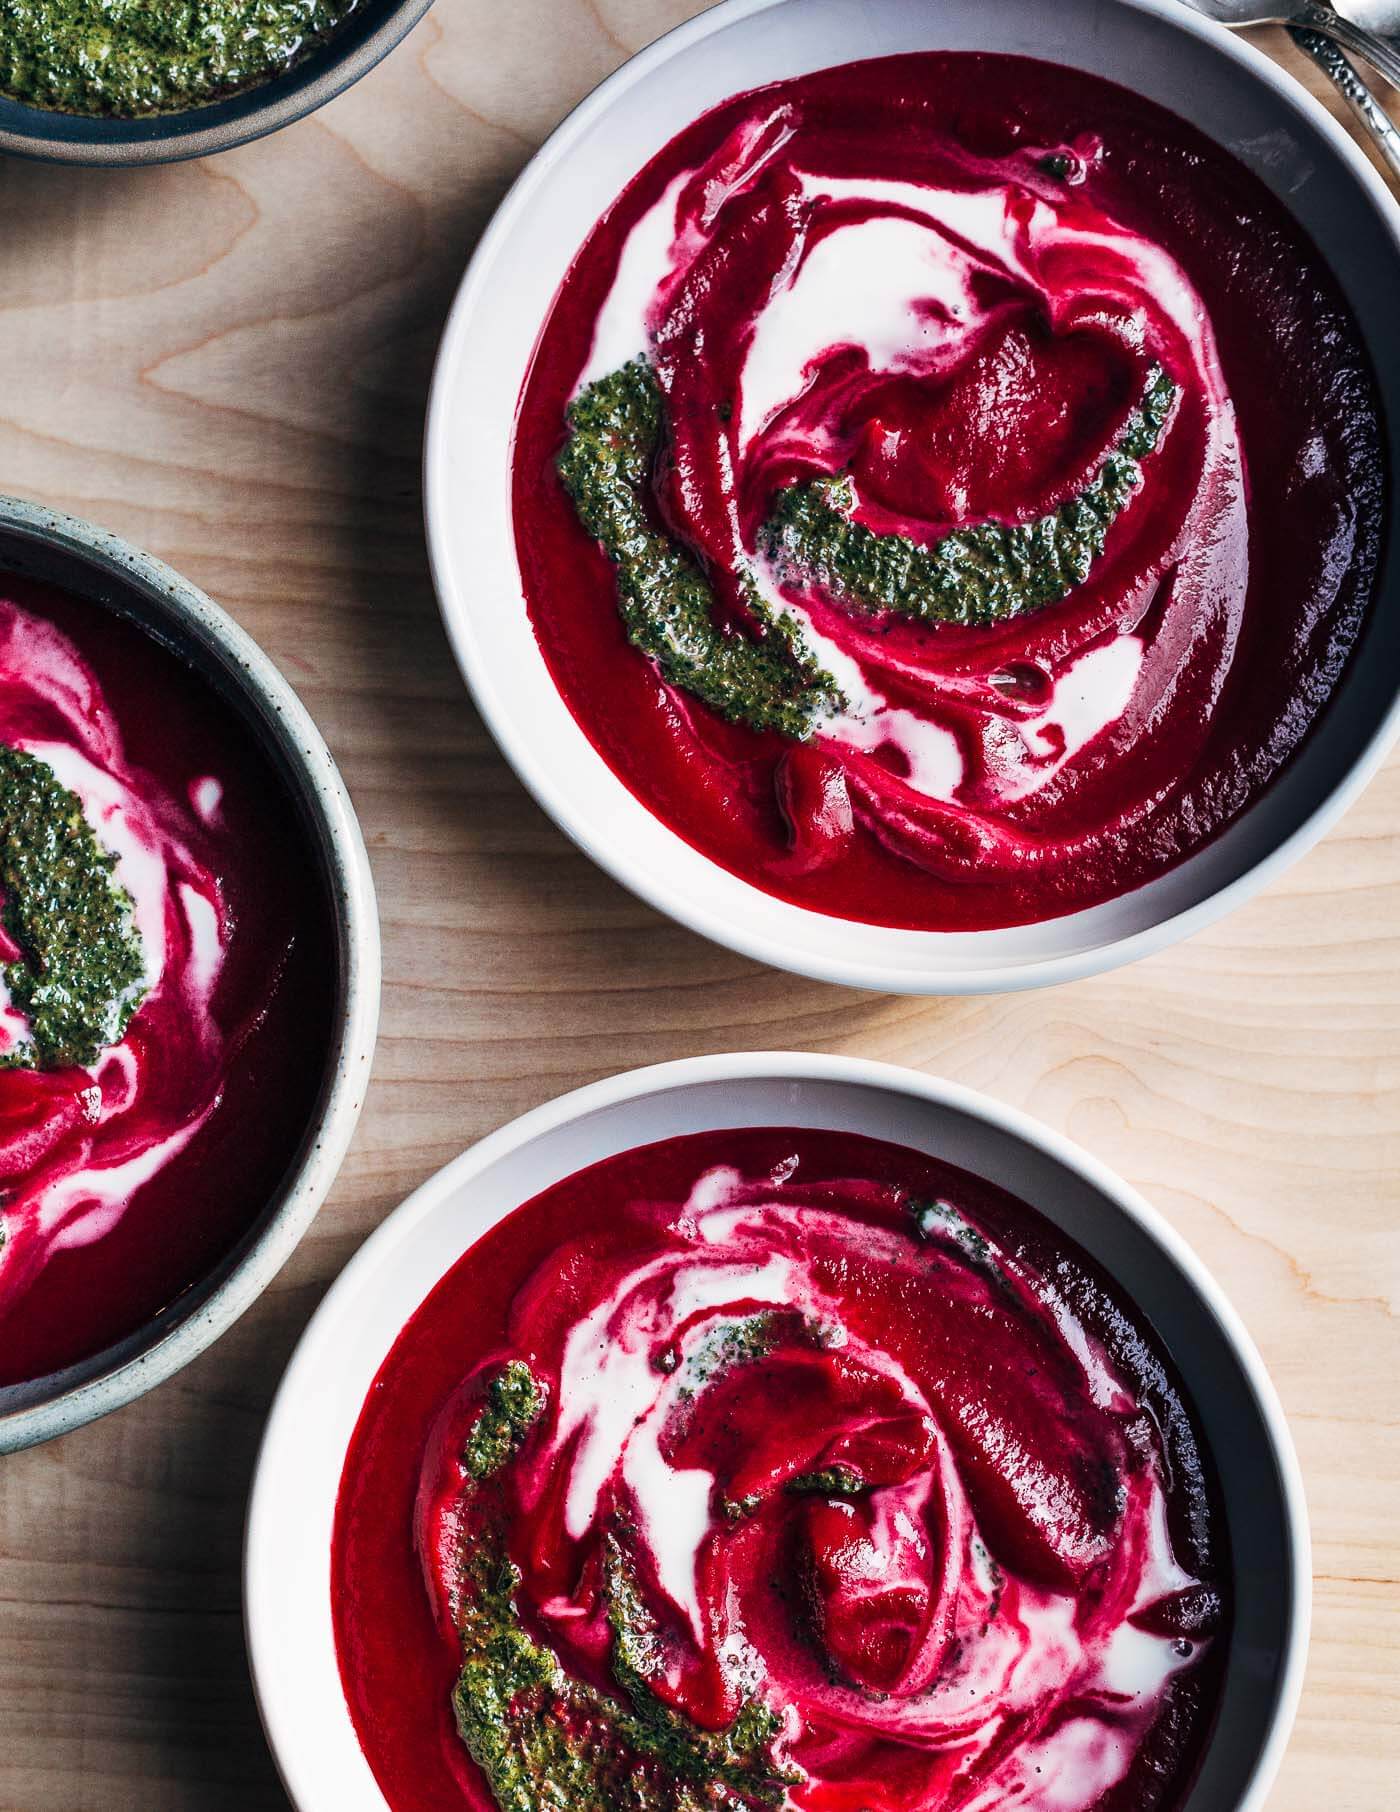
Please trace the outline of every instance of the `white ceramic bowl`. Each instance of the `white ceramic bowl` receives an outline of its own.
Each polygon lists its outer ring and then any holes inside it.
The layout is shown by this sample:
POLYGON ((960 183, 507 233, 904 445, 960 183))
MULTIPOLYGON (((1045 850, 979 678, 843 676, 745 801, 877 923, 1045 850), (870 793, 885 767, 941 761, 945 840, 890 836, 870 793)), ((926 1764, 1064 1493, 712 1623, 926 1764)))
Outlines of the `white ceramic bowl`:
POLYGON ((405 1323, 466 1249, 515 1207, 589 1163, 658 1139, 729 1127, 777 1125, 829 1128, 897 1141, 964 1167, 1027 1200, 1098 1259, 1130 1294, 1166 1344, 1192 1397, 1223 1486, 1235 1573, 1236 1609, 1223 1703, 1187 1812, 1259 1812, 1282 1754, 1301 1682, 1310 1612, 1309 1540, 1297 1462, 1276 1396, 1249 1337, 1207 1271, 1155 1210, 1090 1156, 1027 1116, 959 1087, 891 1066, 825 1055, 749 1054, 692 1059, 624 1074, 546 1104, 484 1140, 427 1182, 381 1226, 347 1267, 312 1319, 275 1400, 254 1481, 245 1552, 245 1609, 250 1656, 261 1715, 289 1795, 299 1812, 385 1812, 386 1804, 359 1745, 342 1690, 331 1621, 331 1544, 336 1498, 347 1448, 371 1384, 405 1323))
POLYGON ((527 788, 586 852, 642 898, 705 935, 773 965, 856 986, 916 993, 986 992, 1070 980, 1142 956, 1212 921, 1281 872, 1333 823, 1374 772, 1397 729, 1396 675, 1400 672, 1400 561, 1394 543, 1369 630, 1323 723, 1278 783, 1219 840, 1147 886, 1088 910, 1018 929, 954 934, 899 930, 836 919, 778 900, 717 866, 656 819, 608 768, 557 694, 527 619, 514 545, 508 489, 514 413, 535 340, 565 271, 602 210, 682 125, 735 92, 859 58, 930 49, 1006 51, 1073 65, 1127 85, 1193 122, 1259 174, 1310 231, 1347 291, 1369 343, 1388 408, 1393 464, 1400 469, 1400 335, 1394 330, 1400 283, 1400 211, 1365 156, 1305 90, 1252 47, 1173 0, 739 0, 727 0, 635 57, 589 97, 549 140, 510 193, 472 259, 447 327, 434 380, 425 451, 426 515, 434 575, 448 633, 481 713, 527 788))
POLYGON ((279 773, 306 827, 306 859, 320 866, 329 896, 336 996, 320 1096, 285 1176, 267 1201, 250 1205, 250 1228, 233 1250, 144 1327, 112 1348, 47 1377, 0 1388, 0 1454, 50 1438, 126 1404, 163 1381, 203 1351, 251 1305, 292 1253, 331 1188, 363 1105, 376 1038, 380 993, 380 941, 373 881, 355 812, 329 751, 304 707, 261 648, 207 597, 172 569, 99 527, 22 500, 0 497, 0 572, 48 583, 100 605, 166 646, 228 700, 279 773))

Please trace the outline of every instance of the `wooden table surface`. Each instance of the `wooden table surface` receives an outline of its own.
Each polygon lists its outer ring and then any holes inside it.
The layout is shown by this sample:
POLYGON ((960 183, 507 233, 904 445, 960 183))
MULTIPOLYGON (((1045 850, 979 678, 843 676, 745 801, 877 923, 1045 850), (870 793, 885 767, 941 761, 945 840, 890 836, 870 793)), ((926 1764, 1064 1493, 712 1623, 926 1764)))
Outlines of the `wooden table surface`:
MULTIPOLYGON (((99 520, 171 562, 223 603, 279 662, 324 730, 358 805, 378 883, 384 930, 385 1010, 374 1080, 352 1155, 316 1224, 270 1291, 216 1347, 163 1388, 100 1423, 0 1464, 0 1807, 6 1812, 249 1812, 285 1807, 246 1681, 239 1598, 240 1527, 259 1430, 284 1362, 321 1293, 365 1236, 410 1189, 471 1141, 545 1099, 616 1069, 704 1051, 800 1047, 881 1057, 941 1073, 1015 1103, 1081 1141, 1148 1194, 1223 1280, 1264 1352, 1291 1416, 1314 1517, 1318 1601, 1307 1694, 1270 1812, 1388 1812, 1400 1799, 1400 763, 1393 763, 1323 845, 1254 903, 1184 946, 1111 976, 1040 993, 978 1000, 917 1000, 851 993, 761 969, 658 919, 579 855, 529 801, 470 710, 437 621, 420 527, 419 449, 426 381, 445 312, 473 241, 519 166, 574 101, 633 49, 701 7, 692 0, 442 0, 385 65, 325 110, 274 138, 202 163, 123 173, 0 166, 0 486, 99 520)), ((1279 32, 1259 39, 1321 92, 1325 86, 1279 32)))

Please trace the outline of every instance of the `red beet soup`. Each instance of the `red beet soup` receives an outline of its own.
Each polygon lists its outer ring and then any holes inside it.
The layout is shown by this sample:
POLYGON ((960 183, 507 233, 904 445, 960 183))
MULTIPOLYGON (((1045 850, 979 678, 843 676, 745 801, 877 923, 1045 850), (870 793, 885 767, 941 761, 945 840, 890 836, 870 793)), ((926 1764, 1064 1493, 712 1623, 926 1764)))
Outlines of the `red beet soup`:
POLYGON ((652 812, 707 856, 769 893, 831 915, 896 926, 967 931, 1035 921, 1105 901, 1158 876, 1214 838, 1256 799, 1310 734, 1358 639, 1379 570, 1387 476, 1378 394, 1357 325, 1321 255, 1278 200, 1235 158, 1163 108, 1094 76, 1020 58, 948 53, 860 62, 738 96, 690 125, 641 171, 591 232, 553 303, 521 395, 513 459, 514 527, 529 616, 558 691, 607 764, 652 812))
POLYGON ((1033 1209, 968 1173, 903 1147, 854 1135, 770 1127, 676 1138, 610 1158, 559 1183, 506 1217, 457 1263, 409 1322, 376 1379, 347 1454, 336 1518, 331 1592, 342 1678, 360 1741, 393 1812, 507 1812, 546 1804, 651 1812, 792 1807, 807 1812, 963 1812, 1013 1805, 1033 1812, 1165 1812, 1182 1804, 1210 1732, 1230 1638, 1227 1542, 1215 1478, 1170 1360, 1115 1283, 1033 1209))
POLYGON ((333 915, 310 831, 252 731, 209 683, 135 624, 83 599, 0 575, 0 1331, 0 1385, 32 1380, 98 1354, 133 1335, 225 1260, 259 1217, 294 1159, 319 1100, 331 1043, 337 958, 333 915))

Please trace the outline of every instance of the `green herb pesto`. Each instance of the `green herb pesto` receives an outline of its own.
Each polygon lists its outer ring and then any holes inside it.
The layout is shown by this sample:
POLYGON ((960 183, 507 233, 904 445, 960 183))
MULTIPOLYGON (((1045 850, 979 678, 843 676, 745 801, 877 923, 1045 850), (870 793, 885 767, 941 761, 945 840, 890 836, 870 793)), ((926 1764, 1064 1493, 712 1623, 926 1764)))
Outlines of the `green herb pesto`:
POLYGON ((0 921, 23 955, 3 968, 3 978, 13 1003, 29 1020, 30 1042, 0 1060, 2 1067, 53 1068, 94 1062, 103 1049, 119 1041, 145 993, 143 950, 134 926, 132 901, 112 876, 116 858, 102 850, 75 794, 62 786, 49 765, 22 750, 0 744, 0 921))
POLYGON ((663 405, 656 378, 645 361, 635 360, 583 390, 569 409, 569 437, 558 459, 558 471, 589 534, 596 538, 616 567, 619 610, 630 642, 656 661, 665 679, 706 702, 722 716, 798 738, 809 736, 816 716, 841 705, 835 682, 806 653, 798 623, 787 613, 771 609, 749 576, 745 586, 747 608, 763 631, 762 639, 724 632, 714 621, 712 590, 694 559, 654 525, 646 499, 663 432, 663 405))
MULTIPOLYGON (((616 1697, 570 1676, 552 1650, 532 1640, 514 1602, 520 1581, 489 1503, 477 1501, 481 1516, 463 1554, 458 1622, 464 1661, 453 1699, 459 1734, 487 1781, 500 1812, 752 1812, 781 1805, 801 1777, 781 1765, 773 1753, 779 1718, 758 1700, 748 1702, 724 1731, 703 1731, 662 1703, 647 1683, 662 1666, 661 1642, 620 1542, 608 1540, 605 1561, 616 1697)), ((533 1420, 544 1400, 543 1388, 518 1361, 495 1378, 487 1396, 507 1412, 497 1426, 516 1431, 513 1439, 485 1443, 480 1453, 499 1455, 489 1470, 470 1472, 480 1501, 528 1431, 521 1409, 533 1420)))
POLYGON ((686 1357, 680 1375, 681 1390, 708 1384, 725 1372, 767 1356, 777 1342, 779 1317, 777 1311, 761 1310, 754 1314, 716 1323, 707 1329, 686 1357))
MULTIPOLYGON (((650 365, 639 358, 584 389, 569 408, 569 434, 557 466, 582 522, 616 565, 619 611, 630 642, 655 660, 667 681, 703 700, 724 717, 802 740, 845 702, 832 676, 816 664, 791 613, 773 608, 748 572, 739 575, 748 608, 763 632, 759 639, 724 631, 714 621, 712 589, 696 561, 655 524, 646 498, 665 430, 663 399, 650 365)), ((1157 447, 1178 391, 1166 372, 1154 366, 1139 404, 1092 480, 1076 497, 1031 523, 989 522, 953 531, 928 548, 902 536, 878 533, 852 520, 856 493, 849 477, 824 478, 780 491, 762 537, 764 551, 784 578, 813 582, 863 609, 908 615, 925 622, 983 627, 1056 604, 1086 578, 1105 546, 1109 529, 1142 483, 1142 461, 1157 447)))
POLYGON ((1140 403, 1092 481, 1077 496, 1038 520, 1024 524, 989 522, 953 531, 928 548, 900 535, 880 534, 851 520, 855 491, 848 477, 828 478, 782 491, 765 533, 767 550, 778 565, 868 609, 909 615, 925 622, 985 627, 1057 603, 1084 581, 1104 548, 1109 528, 1142 483, 1141 461, 1157 446, 1178 390, 1163 370, 1154 367, 1140 403))
POLYGON ((195 107, 280 74, 335 31, 353 11, 358 0, 0 0, 0 92, 37 107, 78 114, 128 117, 195 107))
POLYGON ((496 1474, 519 1447, 545 1406, 545 1391, 524 1362, 512 1361, 488 1383, 485 1404, 470 1432, 463 1454, 463 1463, 470 1477, 480 1482, 496 1474))
POLYGON ((1003 1273, 990 1242, 974 1228, 953 1204, 943 1199, 911 1204, 910 1211, 916 1227, 923 1238, 930 1241, 941 1241, 954 1247, 977 1268, 986 1272, 998 1280, 1003 1280, 1003 1273))
POLYGON ((831 1496, 849 1496, 861 1494, 868 1489, 867 1482, 857 1470, 842 1463, 794 1477, 787 1485, 787 1491, 796 1494, 811 1494, 831 1496))

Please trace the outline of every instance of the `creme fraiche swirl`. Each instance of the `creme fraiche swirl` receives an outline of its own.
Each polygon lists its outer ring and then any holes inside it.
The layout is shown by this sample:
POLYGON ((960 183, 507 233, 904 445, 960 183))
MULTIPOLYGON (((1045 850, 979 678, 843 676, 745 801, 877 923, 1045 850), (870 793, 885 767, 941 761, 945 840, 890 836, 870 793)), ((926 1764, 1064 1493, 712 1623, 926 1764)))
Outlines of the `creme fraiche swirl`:
MULTIPOLYGON (((52 1254, 101 1239, 118 1222, 135 1192, 183 1152, 217 1106, 231 1049, 211 1009, 230 935, 221 890, 206 847, 209 828, 217 823, 221 786, 216 776, 203 776, 182 799, 125 760, 120 732, 98 681, 73 642, 57 626, 0 598, 0 743, 38 760, 76 800, 101 849, 113 860, 112 880, 127 897, 142 959, 139 1007, 120 1038, 88 1064, 52 1068, 0 1068, 0 1174, 4 1180, 0 1307, 17 1299, 52 1254)), ((31 1027, 0 982, 0 1060, 25 1048, 31 1027)), ((0 957, 7 963, 25 960, 22 948, 0 932, 0 957)))
POLYGON ((418 1544, 445 1627, 458 1631, 466 1661, 457 1703, 462 1733, 502 1805, 532 1769, 608 1792, 608 1767, 667 1765, 683 1779, 714 1769, 717 1804, 879 1812, 1089 1811, 1135 1767, 1180 1678, 1199 1667, 1222 1623, 1219 1592, 1179 1559, 1171 1528, 1169 1467, 1155 1413, 1075 1306, 1068 1265, 1040 1269, 949 1197, 921 1201, 863 1178, 803 1184, 797 1151, 767 1177, 717 1165, 630 1247, 566 1246, 523 1282, 512 1308, 510 1353, 492 1356, 445 1411, 430 1442, 419 1498, 418 1544), (627 1762, 569 1748, 582 1727, 607 1731, 627 1762), (498 1658, 526 1641, 533 1660, 511 1686, 498 1675, 498 1658), (530 1682, 554 1681, 537 1703, 530 1682))
MULTIPOLYGON (((799 859, 833 861, 861 823, 897 854, 947 878, 1064 867, 1090 852, 1102 827, 1091 820, 1065 835, 1027 815, 1039 798, 1051 811, 1073 787, 1084 752, 1121 769, 1111 816, 1117 830, 1158 803, 1160 785, 1146 772, 1134 792, 1132 747, 1140 727, 1168 713, 1186 670, 1213 697, 1234 659, 1247 581, 1244 468, 1233 412, 1206 309, 1181 264, 1162 246, 1121 226, 1033 159, 960 160, 958 186, 807 168, 801 118, 782 108, 739 126, 703 166, 680 173, 626 237, 575 398, 634 361, 655 373, 668 437, 658 484, 665 518, 702 563, 717 609, 739 631, 790 623, 793 660, 822 676, 779 787, 799 859), (1157 373, 1172 399, 1111 523, 1065 581, 1046 582, 1054 606, 976 622, 973 633, 891 612, 888 597, 842 594, 854 567, 804 563, 802 540, 773 532, 775 502, 840 477, 843 519, 869 535, 867 548, 950 549, 962 523, 1000 517, 1034 522, 1093 483, 1157 373), (1035 446, 1007 454, 997 414, 1023 407, 1029 366, 1041 388, 1039 428, 1061 457, 1039 469, 1035 446), (967 457, 948 457, 953 426, 969 444, 967 457)), ((1209 714, 1176 726, 1200 746, 1209 714)))

